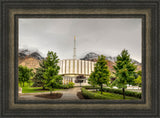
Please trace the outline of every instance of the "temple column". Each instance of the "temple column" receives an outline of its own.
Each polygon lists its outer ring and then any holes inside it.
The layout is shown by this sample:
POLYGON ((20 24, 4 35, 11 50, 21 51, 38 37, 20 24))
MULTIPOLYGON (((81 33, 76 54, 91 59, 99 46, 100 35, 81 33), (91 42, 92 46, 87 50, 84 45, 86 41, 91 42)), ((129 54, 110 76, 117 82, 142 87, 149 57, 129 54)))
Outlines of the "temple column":
POLYGON ((75 78, 73 76, 72 81, 74 84, 75 82, 75 78))

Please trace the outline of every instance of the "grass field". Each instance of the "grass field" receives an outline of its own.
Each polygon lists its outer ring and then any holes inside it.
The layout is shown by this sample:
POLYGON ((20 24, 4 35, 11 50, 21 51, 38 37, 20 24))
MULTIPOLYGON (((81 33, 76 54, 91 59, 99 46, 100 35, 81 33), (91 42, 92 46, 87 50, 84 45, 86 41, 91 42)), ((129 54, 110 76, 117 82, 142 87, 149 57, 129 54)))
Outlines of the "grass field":
MULTIPOLYGON (((51 92, 48 90, 43 90, 42 87, 32 87, 26 86, 28 87, 22 87, 22 93, 32 93, 45 92, 51 92)), ((52 91, 63 90, 61 89, 55 89, 52 91)))
MULTIPOLYGON (((51 92, 48 90, 43 90, 43 88, 41 87, 32 87, 30 86, 34 83, 29 84, 25 82, 24 84, 24 88, 22 85, 22 84, 19 83, 19 85, 22 89, 22 93, 32 93, 45 92, 51 92)), ((56 91, 61 90, 63 89, 55 89, 52 91, 56 91)))

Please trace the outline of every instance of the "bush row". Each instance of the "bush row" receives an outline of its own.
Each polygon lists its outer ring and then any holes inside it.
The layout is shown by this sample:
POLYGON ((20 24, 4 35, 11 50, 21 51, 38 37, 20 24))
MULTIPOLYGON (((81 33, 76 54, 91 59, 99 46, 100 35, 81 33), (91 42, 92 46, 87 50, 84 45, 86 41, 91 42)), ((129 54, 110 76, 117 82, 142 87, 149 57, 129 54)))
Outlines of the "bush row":
MULTIPOLYGON (((126 96, 130 96, 138 98, 141 98, 141 93, 139 92, 127 91, 126 89, 125 94, 126 96)), ((122 89, 115 89, 107 88, 103 88, 103 91, 106 92, 114 93, 119 94, 123 94, 123 93, 122 89)))
POLYGON ((103 95, 91 92, 92 91, 88 91, 84 88, 81 88, 82 95, 83 95, 85 99, 107 99, 107 97, 103 95))
POLYGON ((100 89, 100 87, 95 86, 97 87, 89 86, 83 86, 83 88, 88 89, 100 89))
MULTIPOLYGON (((103 91, 106 92, 114 93, 119 94, 123 94, 122 89, 115 89, 107 88, 103 88, 103 91)), ((141 98, 141 93, 139 92, 127 91, 126 89, 125 94, 126 96, 130 96, 134 97, 141 98)), ((89 89, 100 89, 100 87, 86 86, 84 86, 84 88, 89 89)))
POLYGON ((74 83, 73 82, 69 82, 69 83, 64 85, 60 85, 58 88, 62 89, 66 89, 73 88, 74 87, 74 83))

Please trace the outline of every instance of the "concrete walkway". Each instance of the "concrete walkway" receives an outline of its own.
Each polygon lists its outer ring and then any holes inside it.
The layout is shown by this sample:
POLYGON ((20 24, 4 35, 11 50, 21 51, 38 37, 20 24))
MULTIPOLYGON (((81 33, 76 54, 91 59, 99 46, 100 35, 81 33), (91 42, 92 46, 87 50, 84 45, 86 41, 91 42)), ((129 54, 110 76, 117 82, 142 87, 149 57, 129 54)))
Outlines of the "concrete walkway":
MULTIPOLYGON (((61 93, 63 94, 61 98, 59 99, 54 99, 57 100, 79 100, 78 95, 77 97, 77 92, 80 92, 81 91, 81 87, 76 87, 68 89, 66 89, 52 92, 54 93, 58 93, 56 92, 61 93)), ((44 98, 36 97, 35 95, 45 94, 49 94, 51 92, 42 92, 40 93, 30 93, 20 94, 19 98, 21 99, 19 100, 49 100, 47 99, 49 98, 44 98)), ((50 100, 52 100, 52 99, 48 99, 50 100)))
POLYGON ((73 87, 75 88, 68 89, 61 91, 63 94, 61 98, 59 99, 62 100, 78 100, 79 99, 77 95, 77 93, 81 91, 80 88, 81 87, 73 87))

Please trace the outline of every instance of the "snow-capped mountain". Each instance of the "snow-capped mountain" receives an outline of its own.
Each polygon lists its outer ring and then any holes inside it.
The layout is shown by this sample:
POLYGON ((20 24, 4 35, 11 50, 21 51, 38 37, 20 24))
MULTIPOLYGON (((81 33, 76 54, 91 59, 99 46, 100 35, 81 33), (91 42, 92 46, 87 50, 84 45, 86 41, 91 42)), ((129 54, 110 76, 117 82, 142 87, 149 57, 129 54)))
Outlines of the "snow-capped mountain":
POLYGON ((28 57, 32 57, 36 59, 41 60, 45 58, 43 57, 38 53, 40 52, 35 51, 31 51, 27 49, 22 49, 20 50, 19 51, 19 57, 21 58, 25 58, 27 56, 28 57))
MULTIPOLYGON (((83 60, 88 60, 93 61, 98 59, 98 56, 101 56, 98 54, 93 52, 89 52, 91 53, 87 53, 83 58, 80 59, 83 60)), ((108 60, 114 62, 117 60, 116 57, 108 56, 106 56, 106 60, 108 60)), ((132 58, 132 62, 133 62, 138 65, 141 65, 141 63, 133 59, 132 58)), ((104 54, 104 56, 105 56, 105 55, 104 54)))

